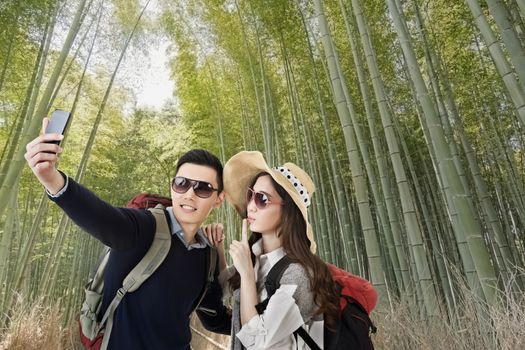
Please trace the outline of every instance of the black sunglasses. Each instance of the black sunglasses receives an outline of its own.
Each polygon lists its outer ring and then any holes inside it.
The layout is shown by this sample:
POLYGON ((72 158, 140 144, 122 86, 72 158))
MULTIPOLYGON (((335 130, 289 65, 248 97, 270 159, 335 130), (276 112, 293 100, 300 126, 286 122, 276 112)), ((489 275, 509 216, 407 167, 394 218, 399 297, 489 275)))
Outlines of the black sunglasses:
POLYGON ((173 190, 178 193, 186 193, 192 186, 195 195, 201 198, 209 198, 214 192, 219 190, 214 188, 210 183, 203 181, 189 179, 181 176, 176 176, 172 181, 171 185, 173 190))
POLYGON ((253 199, 255 203, 255 204, 258 209, 264 209, 267 205, 272 204, 283 205, 283 203, 281 202, 275 202, 270 200, 267 194, 260 192, 254 191, 253 189, 249 188, 248 187, 246 195, 247 201, 247 206, 253 199))

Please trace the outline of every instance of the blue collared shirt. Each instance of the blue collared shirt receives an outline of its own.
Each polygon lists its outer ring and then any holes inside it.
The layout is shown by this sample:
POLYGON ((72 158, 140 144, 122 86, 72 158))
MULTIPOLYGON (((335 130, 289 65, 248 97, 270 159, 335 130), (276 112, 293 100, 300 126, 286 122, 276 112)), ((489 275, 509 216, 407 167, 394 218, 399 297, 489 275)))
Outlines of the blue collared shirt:
POLYGON ((183 243, 188 250, 195 249, 201 249, 205 247, 210 244, 206 236, 200 227, 195 236, 196 242, 190 245, 186 241, 184 237, 184 233, 174 215, 172 206, 166 208, 170 216, 171 227, 171 231, 172 235, 176 235, 183 243))

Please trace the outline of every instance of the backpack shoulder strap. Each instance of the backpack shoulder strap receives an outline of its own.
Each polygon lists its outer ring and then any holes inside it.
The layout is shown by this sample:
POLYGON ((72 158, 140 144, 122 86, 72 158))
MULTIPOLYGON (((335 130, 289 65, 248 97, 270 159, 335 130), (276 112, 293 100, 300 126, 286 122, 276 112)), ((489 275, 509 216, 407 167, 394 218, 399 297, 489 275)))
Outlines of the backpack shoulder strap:
POLYGON ((280 286, 280 281, 284 272, 288 267, 291 263, 291 259, 285 254, 270 270, 266 278, 265 283, 265 287, 267 291, 268 298, 272 296, 277 290, 280 286))
POLYGON ((113 314, 126 293, 135 291, 140 287, 143 282, 149 278, 164 260, 168 253, 171 245, 171 234, 168 223, 168 218, 165 211, 161 205, 147 210, 153 214, 156 222, 156 229, 154 238, 152 243, 146 254, 130 273, 126 277, 121 288, 117 291, 116 295, 109 305, 98 327, 97 333, 104 328, 104 335, 101 350, 105 350, 108 344, 113 323, 113 314))
POLYGON ((288 267, 291 263, 291 259, 285 254, 270 270, 266 278, 265 283, 265 288, 267 292, 267 298, 260 303, 255 306, 256 309, 259 314, 262 314, 266 308, 270 298, 274 295, 277 290, 280 286, 280 281, 284 272, 288 267))
POLYGON ((104 284, 104 274, 107 264, 109 260, 110 251, 109 247, 105 246, 104 247, 100 256, 98 266, 96 271, 92 278, 89 281, 86 287, 90 290, 99 294, 101 294, 103 290, 104 284))
POLYGON ((160 265, 166 257, 171 245, 171 233, 169 228, 165 210, 160 208, 155 207, 148 210, 154 215, 156 222, 156 232, 152 243, 146 254, 130 273, 126 277, 123 282, 123 288, 125 288, 127 292, 132 292, 138 289, 145 280, 149 278, 160 265))
POLYGON ((214 310, 208 309, 200 306, 200 305, 206 294, 210 286, 214 280, 214 275, 216 266, 217 256, 217 250, 213 247, 206 247, 207 252, 206 257, 206 264, 208 267, 205 283, 205 285, 200 295, 196 304, 195 305, 194 310, 198 309, 199 310, 209 314, 214 314, 217 312, 214 310))
POLYGON ((319 346, 302 326, 301 326, 293 333, 295 337, 299 336, 303 339, 304 343, 306 343, 311 350, 322 350, 319 346))

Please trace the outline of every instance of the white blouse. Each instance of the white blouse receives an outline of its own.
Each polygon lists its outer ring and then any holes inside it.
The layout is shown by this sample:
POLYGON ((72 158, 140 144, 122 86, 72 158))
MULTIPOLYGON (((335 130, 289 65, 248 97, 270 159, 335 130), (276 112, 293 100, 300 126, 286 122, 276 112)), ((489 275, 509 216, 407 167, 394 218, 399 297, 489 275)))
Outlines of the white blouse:
MULTIPOLYGON (((302 325, 312 338, 323 349, 323 320, 311 320, 312 315, 304 315, 308 319, 303 320, 300 310, 294 298, 294 294, 298 288, 298 284, 282 284, 269 301, 266 309, 263 314, 254 316, 245 324, 241 328, 235 335, 247 350, 261 349, 284 350, 298 350, 309 349, 299 336, 296 341, 293 332, 302 325)), ((264 281, 269 271, 285 254, 282 247, 266 254, 262 254, 262 240, 258 240, 251 248, 256 258, 254 268, 256 279, 256 284, 259 302, 266 299, 267 295, 264 285, 264 281)), ((236 272, 233 265, 221 272, 219 278, 226 296, 230 290, 227 281, 236 272)), ((241 310, 233 310, 238 313, 241 310)))

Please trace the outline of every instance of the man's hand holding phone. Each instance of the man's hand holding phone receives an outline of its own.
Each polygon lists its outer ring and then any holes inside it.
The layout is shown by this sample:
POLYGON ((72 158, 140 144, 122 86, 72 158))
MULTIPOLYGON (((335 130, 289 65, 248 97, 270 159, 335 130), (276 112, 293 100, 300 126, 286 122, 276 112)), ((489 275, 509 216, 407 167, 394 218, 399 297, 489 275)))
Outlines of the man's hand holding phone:
MULTIPOLYGON (((48 126, 50 122, 48 118, 43 118, 42 131, 44 133, 33 140, 26 145, 26 152, 24 156, 28 164, 35 175, 42 184, 50 193, 54 194, 60 191, 65 184, 64 178, 58 171, 56 166, 58 161, 58 155, 62 152, 62 148, 58 145, 63 138, 63 133, 67 124, 67 120, 61 122, 65 126, 60 130, 61 133, 54 132, 50 133, 45 133, 49 130, 48 126)), ((53 118, 56 116, 54 112, 53 118)))

